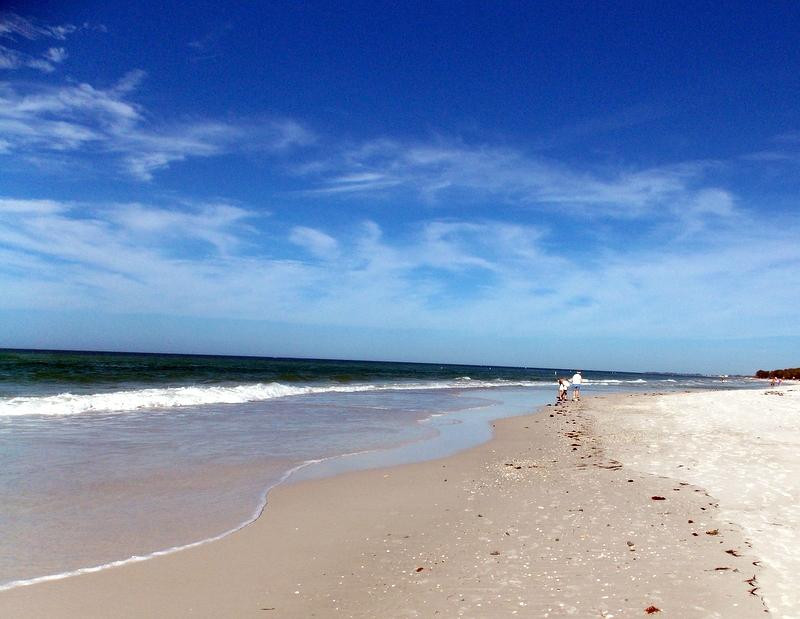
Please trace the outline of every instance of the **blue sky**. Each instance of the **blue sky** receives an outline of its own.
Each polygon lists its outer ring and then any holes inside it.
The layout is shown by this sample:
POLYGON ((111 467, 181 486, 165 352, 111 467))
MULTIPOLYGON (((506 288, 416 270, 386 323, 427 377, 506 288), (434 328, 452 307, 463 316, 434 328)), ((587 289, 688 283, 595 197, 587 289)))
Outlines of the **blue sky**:
POLYGON ((707 3, 485 3, 455 2, 355 3, 133 3, 129 6, 78 1, 10 4, 0 18, 0 346, 78 348, 408 360, 615 369, 732 372, 797 365, 799 285, 800 93, 800 11, 794 3, 707 3))

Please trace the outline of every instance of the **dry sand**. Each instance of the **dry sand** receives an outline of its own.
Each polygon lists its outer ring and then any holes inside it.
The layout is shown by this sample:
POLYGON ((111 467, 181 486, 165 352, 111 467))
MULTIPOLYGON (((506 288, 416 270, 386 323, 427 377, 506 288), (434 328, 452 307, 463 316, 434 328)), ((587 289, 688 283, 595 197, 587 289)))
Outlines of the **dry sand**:
POLYGON ((642 441, 630 442, 622 416, 635 414, 633 404, 656 414, 660 396, 601 396, 498 422, 493 441, 445 459, 286 485, 271 492, 268 509, 254 524, 222 540, 151 560, 94 573, 0 592, 0 617, 16 617, 470 617, 613 617, 667 616, 676 617, 758 617, 766 613, 759 586, 763 571, 741 528, 722 515, 716 498, 683 474, 648 473, 646 458, 636 466, 624 462, 642 441), (621 425, 608 421, 620 413, 621 425))
POLYGON ((718 517, 724 522, 740 527, 765 569, 758 576, 759 591, 774 617, 800 618, 800 386, 785 383, 783 387, 758 390, 672 394, 657 398, 654 404, 635 397, 615 407, 613 415, 598 416, 596 428, 624 464, 636 470, 682 480, 703 486, 719 503, 718 517))

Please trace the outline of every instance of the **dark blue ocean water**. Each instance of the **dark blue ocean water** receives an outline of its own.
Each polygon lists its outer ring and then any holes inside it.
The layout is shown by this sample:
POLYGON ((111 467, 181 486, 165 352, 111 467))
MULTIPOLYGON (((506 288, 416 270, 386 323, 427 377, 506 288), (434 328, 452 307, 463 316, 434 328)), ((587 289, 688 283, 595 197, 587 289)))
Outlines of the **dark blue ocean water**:
MULTIPOLYGON (((343 454, 369 453, 349 460, 355 466, 374 466, 443 455, 489 438, 488 419, 530 412, 555 396, 554 376, 571 376, 574 370, 401 363, 201 356, 0 350, 0 561, 0 585, 105 564, 213 538, 250 521, 263 506, 266 491, 299 467, 304 475, 347 468, 339 462, 343 454)), ((749 381, 696 376, 585 371, 585 393, 615 390, 654 390, 749 386, 749 381)))

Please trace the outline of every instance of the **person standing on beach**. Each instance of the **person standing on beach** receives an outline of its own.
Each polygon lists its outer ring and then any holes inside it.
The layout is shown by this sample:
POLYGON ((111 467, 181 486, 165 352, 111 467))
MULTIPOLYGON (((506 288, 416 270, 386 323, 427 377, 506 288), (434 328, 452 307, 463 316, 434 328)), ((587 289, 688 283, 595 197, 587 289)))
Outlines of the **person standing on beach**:
POLYGON ((580 400, 580 390, 582 382, 581 370, 577 370, 572 378, 573 390, 573 401, 580 400))

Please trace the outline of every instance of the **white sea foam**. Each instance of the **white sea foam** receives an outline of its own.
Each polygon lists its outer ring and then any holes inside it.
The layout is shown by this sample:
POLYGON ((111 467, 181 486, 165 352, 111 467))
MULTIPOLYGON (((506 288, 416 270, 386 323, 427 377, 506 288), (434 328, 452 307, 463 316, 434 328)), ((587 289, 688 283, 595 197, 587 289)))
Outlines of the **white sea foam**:
MULTIPOLYGON (((86 394, 63 393, 49 396, 28 396, 8 398, 0 398, 0 417, 31 415, 64 416, 95 412, 109 413, 166 408, 254 402, 300 395, 320 393, 344 393, 403 390, 470 389, 483 389, 517 387, 547 389, 552 389, 555 382, 495 379, 490 381, 473 379, 464 376, 452 380, 417 382, 405 382, 370 384, 305 385, 301 386, 288 385, 276 382, 222 386, 191 386, 142 389, 86 394)), ((590 380, 584 378, 583 386, 596 387, 649 384, 645 379, 612 379, 590 380)), ((673 378, 652 382, 675 384, 673 378)))
POLYGON ((610 385, 637 384, 644 384, 649 382, 643 379, 624 380, 616 379, 609 379, 589 380, 584 377, 582 384, 583 385, 609 386, 610 385))
MULTIPOLYGON (((116 412, 218 404, 232 404, 261 401, 277 398, 316 393, 347 393, 371 391, 448 389, 464 388, 464 380, 435 382, 337 385, 293 386, 275 382, 229 386, 194 386, 144 389, 88 394, 76 394, 66 393, 50 396, 31 396, 0 399, 0 417, 30 415, 62 416, 93 412, 116 412)), ((548 387, 548 383, 529 381, 478 381, 470 380, 469 388, 483 388, 516 386, 523 387, 548 387)))

